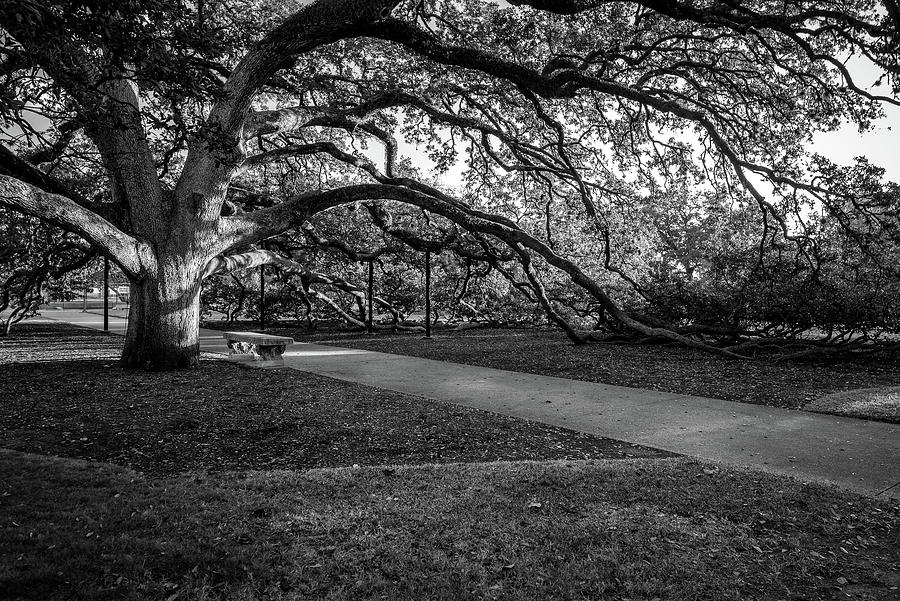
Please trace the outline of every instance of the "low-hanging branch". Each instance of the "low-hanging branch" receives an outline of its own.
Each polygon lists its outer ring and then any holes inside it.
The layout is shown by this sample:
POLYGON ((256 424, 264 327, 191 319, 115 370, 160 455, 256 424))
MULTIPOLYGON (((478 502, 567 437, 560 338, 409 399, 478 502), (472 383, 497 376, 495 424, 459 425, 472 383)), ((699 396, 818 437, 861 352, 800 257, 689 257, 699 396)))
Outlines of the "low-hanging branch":
MULTIPOLYGON (((327 197, 340 198, 347 195, 355 201, 366 195, 371 199, 396 200, 440 214, 468 230, 492 235, 510 246, 518 244, 539 254, 551 265, 567 273, 574 283, 582 287, 604 306, 610 315, 625 326, 651 337, 667 338, 685 345, 728 356, 743 358, 736 353, 715 347, 677 332, 674 327, 667 328, 648 325, 621 310, 605 291, 576 264, 558 254, 543 242, 524 231, 511 220, 475 209, 426 184, 407 178, 390 178, 378 171, 377 167, 369 161, 342 151, 334 143, 319 143, 314 145, 315 151, 326 153, 347 164, 357 167, 381 183, 357 185, 319 193, 315 196, 305 195, 264 210, 241 217, 244 221, 241 225, 248 228, 247 238, 258 236, 252 224, 256 223, 272 235, 287 230, 296 218, 295 210, 306 216, 310 215, 310 204, 333 206, 347 203, 323 201, 327 197)), ((305 153, 314 153, 313 148, 305 147, 300 150, 305 153)))

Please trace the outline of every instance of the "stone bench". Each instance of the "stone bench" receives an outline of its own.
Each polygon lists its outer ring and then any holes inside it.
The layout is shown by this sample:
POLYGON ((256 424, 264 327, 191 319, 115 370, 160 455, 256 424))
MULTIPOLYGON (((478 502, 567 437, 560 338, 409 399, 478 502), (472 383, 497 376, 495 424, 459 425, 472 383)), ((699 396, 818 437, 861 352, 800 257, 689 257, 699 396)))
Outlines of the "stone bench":
POLYGON ((225 332, 223 336, 226 340, 230 351, 229 358, 236 361, 245 362, 252 362, 255 367, 268 368, 284 367, 284 363, 282 355, 286 347, 294 343, 293 339, 289 337, 277 336, 252 332, 225 332))

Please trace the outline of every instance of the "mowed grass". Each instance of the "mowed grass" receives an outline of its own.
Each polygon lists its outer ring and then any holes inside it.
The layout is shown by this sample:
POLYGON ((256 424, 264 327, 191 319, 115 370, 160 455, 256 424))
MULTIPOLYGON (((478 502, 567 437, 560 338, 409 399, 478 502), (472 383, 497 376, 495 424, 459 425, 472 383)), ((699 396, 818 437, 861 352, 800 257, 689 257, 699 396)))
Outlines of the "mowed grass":
POLYGON ((822 397, 806 406, 806 410, 856 417, 871 418, 900 424, 900 387, 883 387, 881 388, 870 388, 832 394, 822 397))
POLYGON ((288 370, 268 372, 208 360, 201 369, 163 374, 121 370, 112 361, 121 339, 64 327, 33 326, 0 343, 0 426, 0 452, 0 599, 355 599, 661 599, 897 599, 900 594, 900 505, 784 478, 717 466, 566 430, 450 406, 288 370))
POLYGON ((25 325, 11 338, 0 342, 0 447, 39 454, 65 456, 129 466, 142 472, 163 475, 200 470, 293 469, 381 464, 408 464, 530 459, 589 459, 665 456, 664 452, 588 434, 292 370, 264 370, 247 368, 207 357, 197 369, 168 372, 151 372, 121 369, 115 360, 122 338, 80 329, 25 325))
POLYGON ((897 599, 900 582, 900 508, 823 487, 748 472, 715 468, 683 458, 620 461, 526 462, 202 474, 155 479, 115 466, 2 451, 0 457, 0 589, 9 598, 38 599, 649 599, 897 599))

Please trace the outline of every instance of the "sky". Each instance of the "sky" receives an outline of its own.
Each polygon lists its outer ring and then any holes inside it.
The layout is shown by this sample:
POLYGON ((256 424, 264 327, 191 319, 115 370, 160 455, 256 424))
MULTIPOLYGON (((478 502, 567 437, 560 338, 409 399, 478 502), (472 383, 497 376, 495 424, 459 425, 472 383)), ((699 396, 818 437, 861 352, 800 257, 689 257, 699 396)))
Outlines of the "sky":
POLYGON ((879 122, 877 130, 861 134, 854 127, 846 126, 835 132, 819 134, 815 136, 812 150, 829 158, 837 164, 851 164, 856 156, 866 156, 872 164, 885 168, 885 179, 900 183, 900 108, 891 106, 890 115, 879 122))
MULTIPOLYGON (((857 156, 865 156, 872 164, 885 168, 885 179, 900 183, 900 123, 900 106, 885 103, 881 103, 885 113, 884 117, 874 123, 873 128, 861 134, 856 127, 848 124, 833 132, 815 134, 811 150, 827 157, 836 163, 844 165, 851 164, 857 156)), ((857 58, 852 58, 845 62, 848 70, 858 86, 875 95, 888 95, 889 84, 880 88, 873 85, 882 72, 873 63, 857 58)))

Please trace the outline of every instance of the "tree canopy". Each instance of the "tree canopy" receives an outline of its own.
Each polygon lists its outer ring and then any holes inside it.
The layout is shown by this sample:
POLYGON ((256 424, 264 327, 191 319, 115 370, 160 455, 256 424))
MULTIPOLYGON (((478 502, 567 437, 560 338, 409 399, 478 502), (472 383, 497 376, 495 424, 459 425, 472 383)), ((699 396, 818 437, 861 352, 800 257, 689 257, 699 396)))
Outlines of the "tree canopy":
MULTIPOLYGON (((552 287, 558 277, 600 308, 613 328, 733 353, 751 333, 740 323, 704 323, 686 314, 646 314, 624 307, 609 291, 623 281, 646 297, 648 292, 628 271, 643 237, 633 216, 639 209, 662 237, 680 209, 697 203, 734 212, 755 238, 758 269, 780 269, 785 248, 814 275, 828 254, 822 231, 835 226, 860 255, 891 270, 898 194, 870 164, 839 167, 806 152, 813 135, 850 122, 865 130, 882 112, 883 103, 900 103, 900 6, 894 1, 648 1, 330 0, 303 1, 14 0, 1 5, 0 112, 6 124, 0 164, 0 204, 72 231, 119 265, 131 283, 132 311, 123 359, 127 365, 166 368, 196 364, 200 283, 214 274, 271 263, 303 273, 302 258, 262 243, 294 231, 313 239, 320 216, 348 220, 344 207, 364 203, 363 215, 382 233, 420 250, 431 244, 497 267, 516 265, 510 278, 577 342, 585 336, 570 324, 552 287), (881 74, 875 86, 855 80, 852 60, 871 65, 881 74), (436 172, 400 152, 404 142, 424 147, 436 172), (449 183, 440 174, 460 170, 461 180, 449 183)), ((670 236, 669 272, 694 270, 680 240, 670 236)))

